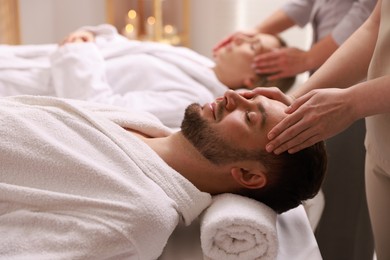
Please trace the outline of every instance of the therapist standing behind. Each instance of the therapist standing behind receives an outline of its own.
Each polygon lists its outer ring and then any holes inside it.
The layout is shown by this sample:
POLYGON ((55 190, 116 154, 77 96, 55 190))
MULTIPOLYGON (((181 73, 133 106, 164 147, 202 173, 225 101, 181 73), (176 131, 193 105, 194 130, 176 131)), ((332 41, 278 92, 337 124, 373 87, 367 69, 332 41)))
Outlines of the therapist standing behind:
POLYGON ((251 35, 259 33, 264 33, 276 35, 296 25, 302 27, 310 23, 313 29, 313 43, 310 49, 307 51, 292 47, 277 49, 270 53, 258 55, 254 61, 254 66, 258 72, 274 74, 268 78, 273 79, 288 77, 308 71, 313 72, 320 67, 335 50, 365 21, 372 11, 377 0, 291 0, 264 20, 251 30, 234 33, 217 44, 214 48, 214 52, 229 42, 236 36, 242 34, 247 34, 251 35))
MULTIPOLYGON (((327 147, 329 155, 328 166, 328 174, 323 186, 326 202, 324 210, 316 229, 316 237, 324 259, 334 259, 367 260, 373 253, 373 242, 364 188, 364 159, 365 155, 364 144, 365 127, 363 118, 350 126, 347 131, 327 141, 327 147)), ((267 80, 282 78, 308 71, 313 74, 337 49, 367 18, 375 7, 376 0, 290 0, 251 30, 233 33, 214 47, 214 51, 228 43, 237 35, 263 33, 278 34, 296 25, 302 27, 310 23, 313 29, 313 42, 311 48, 307 51, 291 47, 284 48, 256 57, 253 64, 257 72, 273 74, 267 80)), ((318 197, 308 204, 309 215, 319 215, 310 208, 319 208, 318 197)))
MULTIPOLYGON (((293 102, 287 112, 292 114, 283 120, 269 132, 269 138, 273 140, 267 145, 267 151, 278 153, 287 150, 292 153, 304 148, 315 142, 326 139, 339 133, 345 129, 353 122, 362 118, 366 118, 366 161, 365 168, 367 199, 374 234, 375 248, 378 260, 385 260, 390 259, 390 249, 388 245, 390 238, 390 105, 390 0, 379 0, 377 5, 371 16, 309 80, 295 93, 298 98, 293 102), (367 80, 359 83, 359 81, 364 80, 367 75, 367 80)), ((287 103, 289 98, 274 89, 270 91, 256 88, 255 92, 283 100, 287 103)))

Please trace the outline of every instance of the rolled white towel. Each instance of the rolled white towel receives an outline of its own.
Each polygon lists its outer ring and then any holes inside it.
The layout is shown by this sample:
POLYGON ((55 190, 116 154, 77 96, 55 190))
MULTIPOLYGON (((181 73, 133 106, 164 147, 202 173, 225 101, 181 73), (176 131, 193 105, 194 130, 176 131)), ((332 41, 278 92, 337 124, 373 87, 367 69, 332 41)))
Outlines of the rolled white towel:
POLYGON ((232 194, 221 194, 214 197, 212 203, 201 216, 200 224, 201 232, 201 245, 205 259, 220 260, 263 260, 276 259, 278 250, 278 243, 276 226, 277 214, 269 207, 259 202, 249 198, 232 194))

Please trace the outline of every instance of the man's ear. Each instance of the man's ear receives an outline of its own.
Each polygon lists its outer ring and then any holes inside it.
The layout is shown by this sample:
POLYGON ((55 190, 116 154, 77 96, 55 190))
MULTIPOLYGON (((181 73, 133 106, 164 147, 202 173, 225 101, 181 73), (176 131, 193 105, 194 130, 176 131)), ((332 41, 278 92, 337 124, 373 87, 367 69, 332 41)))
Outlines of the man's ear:
POLYGON ((265 186, 267 182, 267 179, 265 173, 259 169, 248 169, 237 167, 233 167, 231 170, 231 174, 233 178, 237 183, 246 188, 252 189, 256 189, 261 188, 265 186))

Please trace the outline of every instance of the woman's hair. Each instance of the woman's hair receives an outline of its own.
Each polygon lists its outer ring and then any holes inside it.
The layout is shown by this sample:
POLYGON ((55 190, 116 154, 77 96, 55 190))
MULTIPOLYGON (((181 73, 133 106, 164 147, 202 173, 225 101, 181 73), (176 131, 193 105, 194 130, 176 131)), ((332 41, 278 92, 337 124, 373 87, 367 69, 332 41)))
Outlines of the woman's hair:
MULTIPOLYGON (((285 93, 292 87, 295 82, 296 78, 296 76, 288 77, 270 81, 267 78, 273 74, 257 74, 255 80, 254 84, 254 88, 257 87, 278 87, 281 91, 285 93)), ((280 37, 281 36, 275 35, 274 35, 278 40, 280 44, 280 47, 286 47, 288 46, 285 40, 280 37)))
POLYGON ((317 194, 320 189, 324 179, 327 167, 327 155, 324 142, 322 141, 311 146, 296 153, 292 154, 285 152, 279 155, 262 151, 259 159, 266 169, 267 184, 263 188, 257 189, 241 189, 238 194, 255 199, 267 205, 273 209, 278 213, 282 213, 299 205, 304 201, 313 197, 317 194))

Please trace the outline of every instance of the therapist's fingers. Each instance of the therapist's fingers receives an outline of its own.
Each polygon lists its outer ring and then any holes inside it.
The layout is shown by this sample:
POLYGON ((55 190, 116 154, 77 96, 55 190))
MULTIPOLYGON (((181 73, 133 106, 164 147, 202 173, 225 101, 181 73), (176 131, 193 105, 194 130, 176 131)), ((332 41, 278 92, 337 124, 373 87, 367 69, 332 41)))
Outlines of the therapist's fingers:
POLYGON ((251 98, 257 95, 262 95, 274 100, 277 100, 287 105, 290 105, 293 101, 294 100, 293 96, 288 95, 282 92, 279 88, 275 87, 258 87, 246 92, 241 93, 243 96, 247 98, 251 98))
POLYGON ((213 47, 213 52, 218 51, 219 49, 227 44, 232 41, 234 34, 230 35, 227 37, 223 39, 219 42, 213 47))
POLYGON ((247 97, 252 97, 256 95, 261 95, 265 96, 269 98, 273 98, 271 97, 276 96, 281 92, 277 87, 257 87, 253 89, 241 92, 241 94, 247 97))
POLYGON ((285 142, 274 149, 273 152, 276 154, 280 154, 286 151, 290 153, 295 153, 312 145, 322 140, 319 134, 311 128, 310 127, 303 131, 293 138, 288 140, 289 141, 285 142))
POLYGON ((232 35, 228 35, 230 36, 226 37, 219 42, 214 46, 212 50, 214 54, 216 52, 220 49, 220 48, 226 45, 231 42, 234 34, 232 35))
POLYGON ((223 47, 230 43, 237 37, 243 37, 241 36, 251 37, 255 35, 256 34, 256 30, 249 30, 245 31, 238 31, 226 37, 219 42, 214 46, 212 50, 214 55, 223 47))
POLYGON ((285 151, 292 147, 297 145, 302 138, 302 136, 299 137, 299 140, 291 141, 293 139, 297 137, 297 136, 308 128, 303 127, 297 123, 303 118, 298 115, 294 114, 289 116, 288 116, 271 129, 267 136, 270 141, 266 146, 267 152, 275 152, 275 149, 280 149, 277 151, 285 151))
POLYGON ((273 66, 278 65, 281 54, 280 49, 271 49, 273 50, 263 53, 262 53, 254 57, 252 66, 253 65, 256 69, 266 69, 273 66))
POLYGON ((270 141, 266 146, 266 150, 269 152, 274 152, 278 154, 293 148, 294 147, 298 148, 307 144, 304 142, 312 142, 312 138, 319 132, 317 128, 318 126, 312 116, 305 117, 306 113, 303 105, 311 98, 312 94, 311 93, 303 96, 294 101, 291 106, 287 108, 285 112, 290 114, 281 121, 275 126, 271 129, 267 136, 270 141))
POLYGON ((292 101, 286 109, 285 112, 289 114, 291 114, 295 112, 297 110, 309 100, 313 96, 313 92, 310 92, 294 100, 294 98, 293 96, 289 96, 292 98, 292 101))
POLYGON ((331 137, 344 130, 359 118, 353 110, 353 99, 350 98, 350 93, 347 89, 328 88, 322 89, 312 90, 296 100, 285 112, 290 113, 269 132, 267 137, 271 140, 266 146, 267 151, 271 152, 280 153, 284 151, 295 152, 317 142, 331 137))
POLYGON ((303 105, 314 95, 310 92, 294 100, 293 96, 289 96, 282 93, 281 98, 283 97, 288 100, 286 100, 285 104, 290 106, 286 108, 285 112, 290 115, 286 117, 270 130, 267 136, 269 140, 277 139, 269 144, 269 151, 273 151, 277 147, 286 142, 290 139, 296 136, 300 133, 307 129, 308 126, 303 125, 307 122, 304 121, 305 111, 298 109, 303 105))
POLYGON ((241 35, 245 35, 245 33, 243 32, 236 32, 226 37, 219 42, 213 47, 213 52, 215 56, 215 53, 219 51, 219 49, 220 49, 231 43, 234 39, 234 38, 239 36, 241 35))
POLYGON ((255 56, 253 67, 255 67, 255 72, 259 74, 273 74, 267 78, 270 80, 274 80, 287 77, 291 77, 309 69, 309 56, 308 52, 301 50, 297 48, 289 47, 284 47, 282 48, 274 49, 270 52, 264 53, 256 57, 255 56))
MULTIPOLYGON (((338 123, 332 123, 334 119, 333 118, 327 119, 326 115, 333 115, 334 111, 335 110, 337 115, 341 109, 333 109, 339 102, 330 105, 324 104, 320 109, 320 100, 325 98, 319 97, 322 91, 312 91, 296 99, 285 111, 289 115, 271 129, 267 136, 270 141, 266 146, 266 151, 279 154, 288 150, 291 153, 296 152, 326 138, 329 126, 334 127, 338 123)), ((334 93, 329 91, 332 97, 340 95, 338 92, 334 93)), ((329 94, 325 93, 326 97, 329 98, 329 94)), ((338 129, 343 127, 335 127, 338 129)))
POLYGON ((273 51, 258 55, 254 59, 252 66, 257 74, 272 74, 266 78, 270 81, 271 81, 291 76, 286 73, 286 69, 283 65, 283 57, 281 56, 281 52, 278 50, 273 50, 273 51))
POLYGON ((280 55, 280 49, 274 48, 276 49, 271 49, 270 51, 264 52, 255 56, 253 60, 254 63, 256 63, 260 64, 264 62, 268 62, 277 59, 280 55))

